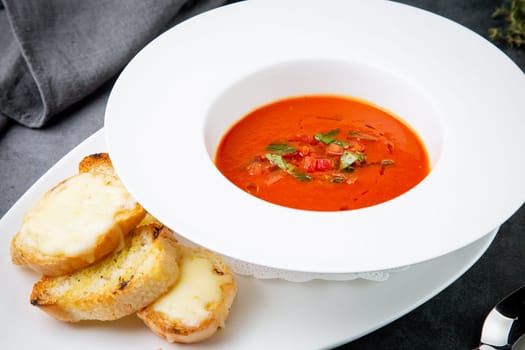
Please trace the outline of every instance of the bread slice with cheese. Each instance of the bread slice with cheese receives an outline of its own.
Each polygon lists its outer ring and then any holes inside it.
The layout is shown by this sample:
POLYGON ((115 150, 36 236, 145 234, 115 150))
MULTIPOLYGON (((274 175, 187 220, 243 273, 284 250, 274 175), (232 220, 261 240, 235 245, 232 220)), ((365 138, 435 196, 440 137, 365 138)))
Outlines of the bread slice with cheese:
POLYGON ((164 293, 176 282, 179 272, 177 256, 178 243, 169 229, 161 225, 149 224, 137 227, 126 239, 123 248, 115 252, 100 262, 65 276, 44 276, 34 285, 30 298, 31 304, 48 313, 59 320, 73 322, 84 320, 114 320, 132 314, 151 303, 164 293))
POLYGON ((109 157, 105 156, 87 157, 81 162, 81 172, 62 181, 42 195, 25 214, 20 229, 11 241, 11 256, 13 263, 27 266, 45 275, 55 276, 69 273, 98 261, 112 252, 121 245, 124 238, 144 217, 145 211, 128 192, 114 172, 109 157))
POLYGON ((237 286, 232 272, 220 256, 201 248, 192 248, 181 245, 179 249, 179 261, 180 275, 178 280, 167 293, 150 305, 136 313, 153 332, 170 342, 191 343, 203 340, 213 335, 219 329, 224 327, 232 304, 237 294, 237 286))

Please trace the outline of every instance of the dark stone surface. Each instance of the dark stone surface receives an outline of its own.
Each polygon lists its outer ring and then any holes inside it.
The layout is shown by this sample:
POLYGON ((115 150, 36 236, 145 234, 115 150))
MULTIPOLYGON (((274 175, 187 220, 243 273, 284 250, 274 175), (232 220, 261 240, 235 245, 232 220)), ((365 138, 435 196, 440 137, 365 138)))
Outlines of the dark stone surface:
MULTIPOLYGON (((486 314, 496 301, 515 288, 525 283, 525 210, 523 206, 512 218, 505 223, 490 248, 472 268, 454 283, 429 301, 400 319, 360 339, 340 347, 345 350, 390 349, 470 349, 478 345, 481 325, 486 314)), ((25 128, 11 123, 0 135, 0 218, 15 202, 34 182, 71 149, 102 126, 105 106, 111 84, 107 84, 86 100, 64 112, 53 124, 38 130, 25 128)), ((501 2, 490 0, 406 0, 401 2, 431 11, 460 23, 487 38, 488 28, 502 23, 490 18, 491 13, 501 2)), ((498 46, 525 71, 525 49, 513 49, 500 45, 498 46)))
POLYGON ((525 283, 525 207, 522 207, 513 217, 504 224, 490 247, 477 263, 459 279, 439 294, 418 308, 394 322, 362 338, 337 348, 341 350, 396 349, 423 349, 427 350, 460 349, 471 349, 479 344, 480 332, 485 316, 499 299, 525 283))

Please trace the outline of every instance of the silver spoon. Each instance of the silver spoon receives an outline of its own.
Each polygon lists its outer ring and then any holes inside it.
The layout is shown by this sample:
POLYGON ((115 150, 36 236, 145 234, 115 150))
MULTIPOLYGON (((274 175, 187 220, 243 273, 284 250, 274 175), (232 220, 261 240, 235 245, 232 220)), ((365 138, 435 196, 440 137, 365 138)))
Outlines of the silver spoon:
POLYGON ((481 336, 481 343, 477 350, 510 350, 520 337, 525 334, 525 287, 524 285, 501 300, 488 314, 483 325, 481 336))

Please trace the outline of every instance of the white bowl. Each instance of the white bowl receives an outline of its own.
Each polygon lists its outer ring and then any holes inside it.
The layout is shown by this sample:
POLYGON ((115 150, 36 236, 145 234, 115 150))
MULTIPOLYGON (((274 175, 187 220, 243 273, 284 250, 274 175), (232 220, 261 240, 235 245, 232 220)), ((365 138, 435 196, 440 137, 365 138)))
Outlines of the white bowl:
POLYGON ((525 88, 525 77, 516 65, 489 42, 461 26, 441 17, 398 3, 383 1, 249 0, 213 10, 185 21, 154 40, 132 60, 116 82, 107 105, 105 124, 106 139, 111 158, 123 182, 144 207, 181 235, 198 244, 235 259, 265 267, 313 273, 338 274, 386 270, 429 260, 468 245, 497 227, 519 208, 525 197, 524 121, 521 105, 525 88), (431 159, 432 172, 413 189, 390 201, 363 209, 340 212, 315 212, 286 208, 260 200, 242 191, 223 177, 213 164, 214 153, 221 137, 232 123, 254 108, 282 97, 318 93, 346 94, 368 100, 389 110, 405 119, 423 139, 431 159))

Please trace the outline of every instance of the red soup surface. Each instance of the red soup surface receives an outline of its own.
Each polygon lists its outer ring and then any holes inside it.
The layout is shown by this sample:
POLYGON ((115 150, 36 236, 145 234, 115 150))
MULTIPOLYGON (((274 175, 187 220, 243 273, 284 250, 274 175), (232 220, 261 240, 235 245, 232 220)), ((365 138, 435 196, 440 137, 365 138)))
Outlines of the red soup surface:
POLYGON ((386 111, 361 100, 341 96, 323 95, 288 98, 260 107, 239 120, 223 137, 217 150, 215 161, 217 167, 234 185, 259 198, 283 206, 299 209, 319 211, 336 211, 363 208, 387 201, 407 191, 421 181, 430 172, 429 161, 424 145, 416 133, 405 123, 386 111))

